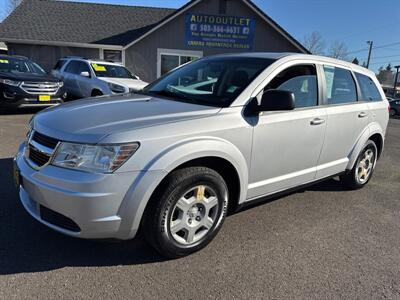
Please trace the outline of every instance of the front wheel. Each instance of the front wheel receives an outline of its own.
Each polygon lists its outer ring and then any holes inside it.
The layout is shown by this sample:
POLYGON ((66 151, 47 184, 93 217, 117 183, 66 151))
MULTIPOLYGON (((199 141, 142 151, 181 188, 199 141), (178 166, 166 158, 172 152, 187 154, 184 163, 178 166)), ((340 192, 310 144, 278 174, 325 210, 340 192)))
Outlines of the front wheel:
POLYGON ((188 255, 201 249, 208 245, 216 235, 221 227, 226 215, 228 200, 228 190, 225 181, 218 173, 211 169, 204 167, 191 167, 178 170, 170 174, 166 181, 163 189, 153 197, 144 217, 144 235, 148 242, 162 255, 171 258, 176 258, 188 255))
POLYGON ((345 174, 340 177, 342 184, 346 187, 352 189, 358 189, 364 187, 368 183, 372 176, 376 163, 378 155, 377 145, 370 139, 366 144, 363 149, 360 153, 358 158, 352 170, 345 174))

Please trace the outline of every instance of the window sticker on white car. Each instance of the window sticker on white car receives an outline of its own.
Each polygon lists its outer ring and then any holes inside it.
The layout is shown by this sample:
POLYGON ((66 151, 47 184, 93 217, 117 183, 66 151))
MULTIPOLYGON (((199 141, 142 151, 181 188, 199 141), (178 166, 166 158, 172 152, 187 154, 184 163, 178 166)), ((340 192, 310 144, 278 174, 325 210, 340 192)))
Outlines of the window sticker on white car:
POLYGON ((331 98, 332 96, 333 80, 334 80, 335 68, 333 67, 328 66, 324 66, 325 75, 326 79, 326 87, 328 95, 327 94, 328 98, 331 98))
POLYGON ((9 64, 9 61, 7 60, 0 60, 0 63, 5 64, 9 64))
POLYGON ((97 72, 105 72, 107 71, 105 66, 103 65, 92 64, 93 69, 97 72))

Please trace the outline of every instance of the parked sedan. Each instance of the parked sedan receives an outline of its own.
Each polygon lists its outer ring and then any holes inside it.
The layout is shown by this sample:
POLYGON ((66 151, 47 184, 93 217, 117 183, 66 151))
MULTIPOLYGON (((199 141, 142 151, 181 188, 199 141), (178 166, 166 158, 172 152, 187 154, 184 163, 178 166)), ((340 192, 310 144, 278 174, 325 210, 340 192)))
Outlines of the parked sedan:
POLYGON ((391 117, 400 116, 400 99, 392 99, 394 100, 389 100, 390 108, 389 112, 391 117))
POLYGON ((0 55, 0 106, 5 107, 47 106, 56 105, 63 102, 66 95, 63 89, 63 82, 60 80, 46 73, 39 65, 25 57, 16 56, 0 55))
POLYGON ((107 95, 120 94, 142 90, 148 84, 132 73, 124 67, 116 63, 72 57, 73 58, 65 58, 58 61, 53 71, 52 70, 53 75, 65 82, 65 87, 68 93, 68 95, 74 98, 83 98, 107 95))

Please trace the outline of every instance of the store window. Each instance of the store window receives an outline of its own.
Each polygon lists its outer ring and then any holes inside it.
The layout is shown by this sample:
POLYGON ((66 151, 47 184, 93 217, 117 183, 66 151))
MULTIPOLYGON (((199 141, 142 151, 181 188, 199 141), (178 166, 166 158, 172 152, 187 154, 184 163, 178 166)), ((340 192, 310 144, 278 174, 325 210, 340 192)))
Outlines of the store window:
POLYGON ((159 49, 158 52, 158 72, 157 76, 159 77, 180 66, 181 65, 200 58, 203 56, 202 52, 196 51, 175 50, 159 49))

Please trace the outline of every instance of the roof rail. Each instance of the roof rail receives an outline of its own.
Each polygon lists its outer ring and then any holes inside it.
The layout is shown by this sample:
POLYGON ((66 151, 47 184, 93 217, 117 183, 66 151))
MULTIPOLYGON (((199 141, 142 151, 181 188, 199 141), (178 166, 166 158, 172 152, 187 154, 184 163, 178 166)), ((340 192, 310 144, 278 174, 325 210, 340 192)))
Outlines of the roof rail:
POLYGON ((86 59, 85 57, 77 56, 66 56, 62 58, 73 58, 86 59))

